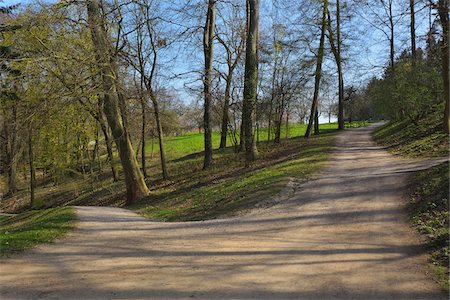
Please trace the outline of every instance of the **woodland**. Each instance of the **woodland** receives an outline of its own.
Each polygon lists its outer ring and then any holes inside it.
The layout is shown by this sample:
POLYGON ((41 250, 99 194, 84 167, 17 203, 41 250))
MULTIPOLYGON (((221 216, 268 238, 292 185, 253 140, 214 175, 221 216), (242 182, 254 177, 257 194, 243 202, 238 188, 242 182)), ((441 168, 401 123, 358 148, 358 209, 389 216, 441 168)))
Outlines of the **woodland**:
POLYGON ((148 178, 170 179, 171 173, 165 139, 198 131, 204 135, 203 170, 214 166, 213 133, 220 132, 219 150, 231 145, 237 154, 245 153, 244 165, 248 167, 258 158, 257 143, 263 130, 268 143, 280 143, 283 131, 288 132, 290 124, 307 124, 304 137, 320 134, 319 115, 330 120, 336 117, 338 130, 344 129, 344 122, 357 120, 408 119, 418 128, 426 115, 441 115, 441 130, 448 133, 448 1, 368 1, 274 1, 270 3, 255 1, 179 1, 175 3, 147 0, 131 1, 71 1, 43 2, 3 6, 1 12, 1 74, 2 86, 1 109, 1 163, 3 198, 13 197, 19 190, 28 190, 29 206, 34 207, 36 189, 50 182, 55 185, 69 177, 97 178, 106 176, 115 181, 123 181, 126 188, 126 204, 132 204, 149 195, 148 178), (377 57, 362 45, 366 29, 375 33, 377 57), (152 156, 159 156, 160 166, 157 172, 149 173, 149 142, 152 156), (362 61, 363 56, 373 64, 367 68, 362 61), (350 68, 362 68, 363 72, 355 72, 350 68))
MULTIPOLYGON (((351 268, 360 263, 373 263, 370 273, 392 282, 385 275, 402 270, 404 292, 360 287, 353 294, 360 298, 439 299, 443 294, 425 286, 418 273, 423 245, 440 284, 448 293, 449 257, 448 224, 449 88, 449 0, 83 0, 0 0, 0 259, 56 239, 80 225, 82 229, 74 239, 80 246, 86 238, 87 251, 70 249, 60 257, 69 257, 77 251, 97 254, 106 249, 117 252, 106 265, 119 274, 116 286, 132 277, 109 263, 143 254, 148 260, 138 277, 166 260, 170 267, 156 270, 165 284, 190 268, 167 273, 180 248, 185 250, 179 261, 195 255, 185 265, 200 263, 198 248, 187 250, 197 242, 205 245, 204 256, 212 256, 224 266, 235 264, 234 255, 250 266, 261 257, 273 255, 260 263, 274 279, 281 276, 269 262, 296 269, 300 275, 321 269, 324 257, 332 256, 333 269, 352 255, 351 268), (409 244, 403 231, 403 217, 424 236, 424 245, 409 244), (258 212, 275 207, 273 219, 251 219, 258 212), (341 233, 349 241, 343 249, 321 249, 338 245, 341 233), (320 264, 296 260, 321 254, 320 264), (141 252, 154 246, 152 238, 165 251, 141 252), (135 229, 131 234, 121 231, 121 223, 135 229), (285 250, 260 250, 270 244, 285 250), (317 231, 310 242, 301 239, 317 231), (235 250, 221 253, 223 244, 235 250), (256 240, 264 228, 264 242, 256 240), (170 222, 198 221, 169 226, 170 222), (304 234, 292 233, 290 225, 304 234), (211 226, 197 232, 197 226, 211 226), (250 219, 238 219, 248 213, 250 219), (95 229, 102 222, 108 225, 95 229)), ((152 294, 145 289, 152 285, 161 288, 151 275, 133 282, 144 286, 110 296, 108 287, 72 290, 48 286, 59 298, 86 298, 83 292, 91 291, 100 298, 138 298, 150 295, 165 295, 174 298, 193 297, 188 289, 174 294, 168 290, 152 294)), ((239 290, 219 290, 204 297, 241 299, 253 294, 255 299, 289 298, 332 299, 350 286, 329 294, 320 287, 312 288, 312 294, 263 292, 279 290, 268 285, 246 294, 241 292, 254 284, 251 280, 239 290)), ((5 276, 0 276, 0 298, 41 298, 41 292, 19 287, 22 281, 14 279, 17 261, 5 259, 5 276)), ((48 258, 37 253, 38 268, 23 268, 23 277, 32 278, 49 274, 50 285, 68 274, 57 274, 52 263, 47 271, 36 273, 48 258)), ((197 273, 177 279, 180 288, 187 277, 199 286, 211 279, 209 270, 204 278, 197 273)), ((345 266, 341 271, 364 286, 369 280, 345 266)), ((227 268, 207 264, 214 269, 220 274, 227 268)), ((229 286, 236 286, 226 272, 221 280, 231 280, 229 286)), ((286 290, 299 287, 297 278, 286 290)))

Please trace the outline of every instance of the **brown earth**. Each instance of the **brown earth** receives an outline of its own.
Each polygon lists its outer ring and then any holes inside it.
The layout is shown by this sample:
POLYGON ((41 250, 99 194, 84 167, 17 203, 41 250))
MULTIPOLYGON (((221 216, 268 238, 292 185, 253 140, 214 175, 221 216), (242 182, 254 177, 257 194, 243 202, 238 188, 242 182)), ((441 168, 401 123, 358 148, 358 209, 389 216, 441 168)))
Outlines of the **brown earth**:
POLYGON ((41 246, 29 252, 0 261, 0 299, 34 299, 38 298, 61 299, 206 299, 448 299, 434 280, 433 272, 429 268, 420 238, 409 224, 405 210, 406 201, 404 197, 408 172, 434 165, 437 161, 413 161, 392 156, 370 140, 371 127, 344 131, 338 138, 338 149, 326 170, 316 179, 293 189, 290 198, 270 208, 254 210, 250 214, 232 218, 200 222, 168 223, 152 222, 125 209, 101 207, 77 207, 78 225, 75 231, 53 244, 41 246))

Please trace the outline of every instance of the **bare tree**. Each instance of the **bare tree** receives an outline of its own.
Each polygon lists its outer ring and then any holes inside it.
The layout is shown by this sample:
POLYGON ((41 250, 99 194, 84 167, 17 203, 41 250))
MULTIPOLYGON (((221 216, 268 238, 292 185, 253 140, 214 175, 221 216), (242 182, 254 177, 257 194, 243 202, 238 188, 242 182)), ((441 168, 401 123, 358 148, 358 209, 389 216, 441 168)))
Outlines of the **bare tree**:
POLYGON ((338 129, 343 131, 344 127, 344 84, 342 67, 341 44, 340 14, 340 1, 336 0, 336 40, 334 39, 334 35, 333 30, 331 24, 331 15, 328 9, 328 37, 330 44, 335 60, 338 72, 338 129))
POLYGON ((145 153, 146 125, 146 118, 147 96, 148 94, 152 103, 160 151, 160 159, 163 179, 168 179, 168 174, 164 142, 164 133, 163 133, 159 103, 155 86, 156 69, 158 57, 158 46, 164 46, 165 41, 156 39, 155 26, 154 22, 157 18, 151 15, 153 10, 152 1, 144 0, 136 2, 135 19, 135 41, 128 43, 131 44, 130 55, 128 55, 127 60, 139 74, 139 96, 140 100, 142 117, 141 136, 141 163, 144 174, 146 177, 146 157, 145 153), (145 87, 146 93, 142 92, 145 87))
POLYGON ((216 9, 216 0, 209 0, 208 2, 206 18, 203 37, 204 61, 205 65, 204 72, 204 161, 203 168, 206 169, 210 167, 212 163, 212 133, 211 114, 212 96, 211 92, 212 72, 213 55, 214 45, 214 37, 216 9))
POLYGON ((92 40, 98 63, 99 70, 102 80, 104 95, 104 112, 112 132, 120 157, 124 173, 127 192, 127 204, 133 203, 141 198, 146 196, 149 192, 137 162, 129 136, 126 131, 120 111, 119 104, 119 93, 116 79, 118 75, 115 66, 115 55, 112 51, 112 46, 106 28, 106 23, 102 14, 103 8, 98 0, 88 0, 87 4, 88 22, 90 27, 92 40))
POLYGON ((224 49, 225 49, 227 70, 225 74, 221 74, 225 81, 225 88, 224 101, 222 111, 221 136, 220 144, 219 148, 223 149, 226 147, 227 139, 227 133, 229 125, 229 113, 231 90, 234 72, 241 58, 245 45, 245 21, 242 20, 239 15, 239 11, 240 7, 233 7, 230 19, 225 20, 226 16, 224 16, 223 22, 228 28, 228 32, 220 33, 216 34, 217 39, 224 49))
POLYGON ((318 134, 318 120, 319 116, 318 111, 318 104, 319 90, 320 82, 322 74, 322 65, 324 54, 324 47, 325 33, 327 26, 327 18, 328 4, 328 0, 323 0, 323 9, 321 25, 321 32, 319 45, 317 57, 317 61, 315 75, 315 79, 314 92, 313 99, 311 107, 311 111, 305 136, 306 138, 310 137, 312 129, 313 121, 315 124, 315 133, 318 134))

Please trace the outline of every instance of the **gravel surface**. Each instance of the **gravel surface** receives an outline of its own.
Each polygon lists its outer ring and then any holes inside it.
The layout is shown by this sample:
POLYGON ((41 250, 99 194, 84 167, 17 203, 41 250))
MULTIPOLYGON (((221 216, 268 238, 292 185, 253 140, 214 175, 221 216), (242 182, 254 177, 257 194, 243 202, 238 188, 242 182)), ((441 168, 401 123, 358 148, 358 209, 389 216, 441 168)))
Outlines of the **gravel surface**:
POLYGON ((76 230, 57 242, 0 261, 0 299, 219 299, 447 299, 440 289, 429 266, 419 237, 409 223, 404 209, 407 173, 433 165, 438 161, 413 161, 392 156, 372 142, 369 134, 375 126, 366 128, 347 130, 338 136, 336 153, 329 165, 316 179, 297 187, 289 199, 269 208, 256 210, 247 215, 232 218, 200 222, 168 223, 152 222, 125 209, 102 207, 77 207, 78 225, 76 230))

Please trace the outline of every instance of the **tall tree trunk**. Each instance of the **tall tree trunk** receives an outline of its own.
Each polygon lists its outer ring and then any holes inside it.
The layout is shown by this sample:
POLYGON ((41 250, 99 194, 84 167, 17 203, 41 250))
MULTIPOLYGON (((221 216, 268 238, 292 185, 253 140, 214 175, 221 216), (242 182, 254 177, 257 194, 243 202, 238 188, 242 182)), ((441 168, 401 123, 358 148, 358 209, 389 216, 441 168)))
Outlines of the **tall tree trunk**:
MULTIPOLYGON (((268 125, 268 136, 267 141, 268 145, 270 143, 271 135, 271 124, 273 112, 273 104, 275 97, 275 83, 278 65, 278 55, 276 51, 275 55, 276 53, 274 64, 274 68, 272 74, 272 83, 271 81, 272 86, 271 95, 269 112, 268 125)), ((274 46, 276 43, 275 37, 274 36, 274 46)))
POLYGON ((224 101, 222 116, 221 133, 221 139, 219 148, 222 149, 226 148, 227 136, 228 127, 229 119, 229 107, 231 87, 232 75, 232 70, 229 69, 226 79, 226 83, 224 101))
POLYGON ((164 141, 162 126, 160 119, 160 114, 158 102, 156 98, 156 96, 152 90, 150 93, 150 97, 152 101, 157 130, 158 138, 159 141, 160 157, 162 173, 163 180, 168 178, 168 174, 166 160, 165 152, 164 141))
POLYGON ((246 158, 246 165, 247 167, 257 158, 257 153, 256 140, 254 134, 254 126, 256 114, 257 87, 258 81, 258 55, 257 51, 259 30, 259 0, 247 0, 247 15, 248 21, 246 50, 245 67, 244 88, 243 111, 242 115, 243 117, 245 140, 246 158))
POLYGON ((286 131, 285 136, 286 134, 286 139, 290 138, 289 137, 289 113, 287 110, 286 115, 286 125, 285 123, 286 129, 285 129, 286 131))
POLYGON ((444 98, 445 104, 444 113, 443 128, 446 133, 450 133, 449 105, 450 107, 449 98, 450 100, 449 90, 450 86, 449 79, 449 6, 450 0, 439 0, 438 5, 438 12, 441 24, 443 29, 442 62, 442 75, 444 86, 444 98))
POLYGON ((6 144, 6 163, 8 179, 8 194, 12 195, 17 192, 17 169, 18 141, 17 134, 18 128, 16 99, 12 99, 11 115, 11 119, 8 120, 7 114, 5 112, 4 124, 6 144))
POLYGON ((141 166, 144 178, 148 177, 146 169, 146 145, 145 141, 146 135, 145 137, 146 129, 146 108, 144 96, 141 93, 140 97, 141 111, 142 116, 141 133, 141 166))
POLYGON ((342 66, 341 50, 340 17, 340 4, 339 0, 337 0, 336 3, 336 35, 337 33, 336 44, 334 39, 334 35, 331 24, 331 16, 329 10, 327 11, 328 19, 328 24, 327 24, 329 35, 328 34, 330 44, 335 60, 338 72, 338 129, 343 131, 344 127, 344 86, 342 66))
POLYGON ((327 24, 326 20, 327 16, 328 6, 328 0, 324 0, 323 9, 321 33, 319 47, 318 52, 316 69, 315 74, 315 81, 314 92, 310 115, 308 122, 307 131, 306 129, 305 137, 309 138, 311 134, 313 123, 317 123, 314 127, 316 133, 316 126, 318 132, 318 120, 315 119, 318 118, 318 103, 319 89, 321 77, 322 69, 322 65, 324 53, 324 48, 325 32, 327 24))
POLYGON ((411 44, 411 50, 413 66, 415 66, 417 57, 416 56, 416 45, 415 26, 415 0, 410 0, 410 24, 411 44))
POLYGON ((390 44, 390 66, 392 69, 392 71, 394 71, 395 57, 395 52, 394 33, 394 24, 393 7, 392 0, 389 0, 388 2, 389 8, 388 6, 389 12, 390 36, 389 40, 390 44))
POLYGON ((343 131, 344 127, 344 84, 342 67, 341 44, 341 40, 340 17, 340 4, 339 0, 337 0, 336 3, 336 22, 337 38, 337 52, 338 60, 337 58, 338 78, 339 91, 338 108, 338 129, 343 131))
POLYGON ((34 158, 33 143, 32 139, 33 135, 33 128, 30 122, 30 125, 28 135, 28 155, 29 159, 30 177, 30 182, 29 180, 30 188, 30 207, 34 207, 33 206, 35 202, 35 177, 36 179, 35 171, 34 158))
POLYGON ((212 163, 212 135, 211 112, 212 96, 211 92, 212 70, 214 40, 216 0, 209 0, 206 18, 206 21, 204 29, 203 42, 205 65, 204 74, 204 162, 203 169, 206 169, 210 167, 212 163))
POLYGON ((101 75, 104 93, 104 104, 103 109, 112 132, 119 154, 124 174, 127 193, 127 204, 131 204, 150 193, 145 183, 142 173, 139 168, 137 160, 132 147, 131 142, 124 126, 121 112, 119 106, 120 105, 119 92, 117 86, 117 74, 113 65, 114 59, 111 53, 111 45, 105 29, 104 19, 101 15, 102 8, 98 0, 88 0, 87 4, 88 22, 90 27, 92 40, 97 60, 99 64, 99 70, 101 75))
POLYGON ((112 146, 112 142, 109 135, 107 126, 104 120, 103 114, 101 114, 99 118, 100 126, 101 129, 105 139, 105 143, 107 151, 108 159, 110 163, 110 167, 112 172, 113 180, 114 182, 118 181, 117 171, 116 170, 114 164, 114 160, 112 146))
POLYGON ((318 135, 320 134, 319 125, 319 115, 318 110, 316 110, 314 120, 314 135, 318 135))
POLYGON ((241 120, 240 129, 240 140, 239 145, 238 152, 241 152, 245 150, 245 135, 244 126, 244 122, 245 121, 241 120))

